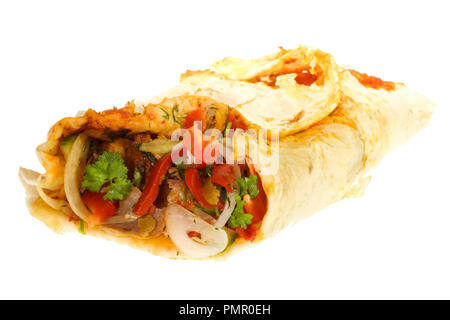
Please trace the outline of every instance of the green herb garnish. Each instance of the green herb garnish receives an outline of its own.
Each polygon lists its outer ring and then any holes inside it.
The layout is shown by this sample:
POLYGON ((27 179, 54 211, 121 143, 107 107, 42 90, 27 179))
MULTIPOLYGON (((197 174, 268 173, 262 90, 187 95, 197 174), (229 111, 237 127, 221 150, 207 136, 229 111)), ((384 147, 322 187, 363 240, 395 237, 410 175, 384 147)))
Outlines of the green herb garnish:
POLYGON ((78 230, 80 233, 85 235, 86 234, 85 230, 84 221, 82 220, 80 220, 79 226, 78 230))
POLYGON ((226 127, 224 133, 224 137, 227 137, 231 128, 232 124, 231 122, 227 122, 226 127))
POLYGON ((182 127, 184 128, 184 126, 177 118, 185 119, 187 116, 186 114, 179 112, 178 105, 175 105, 172 109, 172 115, 174 122, 178 124, 182 127))
POLYGON ((105 184, 109 183, 109 187, 104 197, 105 200, 121 200, 127 196, 132 185, 131 181, 127 177, 128 170, 123 160, 117 152, 104 152, 94 164, 88 165, 82 182, 82 187, 94 192, 99 192, 105 184))
POLYGON ((245 202, 240 196, 235 194, 234 197, 236 201, 236 205, 230 218, 228 221, 228 226, 232 228, 241 227, 244 229, 247 229, 247 227, 252 221, 253 215, 244 212, 244 206, 245 202))
POLYGON ((227 118, 225 124, 226 124, 225 126, 224 133, 224 137, 227 137, 232 124, 233 123, 229 122, 230 114, 230 107, 228 106, 227 118))
POLYGON ((160 107, 160 108, 164 113, 163 118, 167 120, 171 119, 170 118, 170 115, 167 111, 160 107))
POLYGON ((237 185, 239 186, 240 192, 240 196, 243 197, 247 193, 252 197, 250 198, 254 198, 259 194, 259 190, 257 184, 257 176, 252 174, 248 177, 242 177, 236 180, 237 185))

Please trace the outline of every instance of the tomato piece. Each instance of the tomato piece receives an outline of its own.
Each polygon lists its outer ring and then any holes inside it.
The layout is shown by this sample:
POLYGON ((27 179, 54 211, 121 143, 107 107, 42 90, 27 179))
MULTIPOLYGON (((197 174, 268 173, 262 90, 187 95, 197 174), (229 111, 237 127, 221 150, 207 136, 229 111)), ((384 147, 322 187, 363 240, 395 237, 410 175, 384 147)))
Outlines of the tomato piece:
POLYGON ((203 135, 200 129, 195 126, 191 126, 187 131, 183 137, 183 144, 185 148, 189 151, 194 158, 194 162, 197 167, 205 167, 208 163, 204 160, 208 160, 211 163, 216 163, 218 154, 216 154, 215 150, 212 146, 213 143, 217 143, 217 139, 216 141, 212 136, 209 141, 203 139, 203 135), (213 159, 204 159, 203 154, 205 149, 211 145, 211 155, 206 155, 211 157, 213 159))
POLYGON ((256 197, 252 199, 249 195, 245 195, 243 199, 245 202, 244 207, 244 211, 252 215, 253 215, 252 222, 252 223, 256 223, 262 220, 267 210, 267 201, 266 197, 259 197, 259 195, 256 197))
POLYGON ((244 120, 241 115, 235 112, 230 112, 229 120, 227 121, 231 122, 231 129, 235 130, 238 129, 247 130, 248 128, 244 120))
POLYGON ((237 227, 236 229, 237 234, 238 232, 239 237, 241 237, 248 241, 254 241, 255 238, 258 230, 258 228, 253 224, 247 226, 247 229, 243 229, 242 227, 237 227))
POLYGON ((201 121, 202 123, 202 130, 205 130, 206 126, 206 110, 202 108, 197 108, 189 113, 186 117, 185 122, 184 120, 184 125, 187 129, 193 126, 195 121, 201 121))
POLYGON ((143 191, 141 196, 133 209, 133 213, 139 216, 142 216, 150 213, 154 209, 153 203, 156 199, 158 195, 159 191, 159 187, 165 175, 170 167, 172 163, 171 156, 170 152, 159 159, 153 167, 149 173, 146 179, 146 183, 143 191))
POLYGON ((262 184, 261 179, 252 165, 249 165, 249 170, 251 174, 254 174, 258 176, 257 185, 259 191, 258 195, 253 199, 247 194, 242 198, 245 202, 244 207, 244 211, 249 214, 253 214, 252 223, 249 225, 247 225, 247 229, 243 229, 242 227, 235 228, 238 235, 248 241, 254 241, 255 238, 258 231, 258 227, 255 224, 261 221, 264 217, 267 211, 267 197, 264 191, 262 184))
POLYGON ((244 211, 248 213, 253 215, 252 224, 261 221, 267 211, 267 197, 264 191, 262 184, 261 179, 252 165, 249 165, 249 169, 251 174, 256 174, 258 178, 257 181, 257 185, 259 192, 257 196, 252 199, 248 194, 243 197, 245 202, 244 207, 244 211))
POLYGON ((188 167, 185 171, 185 177, 186 183, 188 187, 194 196, 201 206, 205 207, 203 208, 211 209, 215 208, 215 206, 209 203, 205 198, 202 191, 202 183, 200 179, 200 175, 198 169, 195 167, 188 167))
POLYGON ((232 192, 233 190, 233 185, 235 184, 234 173, 234 169, 232 165, 226 164, 220 164, 215 166, 212 170, 211 179, 212 182, 225 188, 228 192, 232 192))
POLYGON ((194 162, 197 166, 201 166, 203 163, 202 159, 203 147, 203 138, 202 133, 197 127, 193 126, 186 130, 188 131, 183 135, 183 144, 185 148, 189 151, 194 158, 194 162))
POLYGON ((105 193, 99 193, 86 190, 81 197, 83 201, 91 212, 92 213, 89 217, 88 224, 94 226, 101 223, 105 221, 116 214, 117 214, 117 210, 114 204, 108 200, 103 199, 105 193))

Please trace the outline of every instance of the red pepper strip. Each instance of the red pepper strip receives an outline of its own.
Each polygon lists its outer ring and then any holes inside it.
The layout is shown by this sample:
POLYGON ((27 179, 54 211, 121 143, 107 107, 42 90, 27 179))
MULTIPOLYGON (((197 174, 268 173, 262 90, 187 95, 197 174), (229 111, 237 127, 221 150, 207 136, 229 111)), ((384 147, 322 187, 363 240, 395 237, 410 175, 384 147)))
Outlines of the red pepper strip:
POLYGON ((234 173, 234 169, 232 165, 226 164, 220 164, 215 166, 212 170, 211 179, 212 182, 225 188, 228 192, 232 192, 233 191, 233 187, 231 187, 235 184, 234 173))
POLYGON ((99 193, 86 190, 81 197, 83 201, 92 213, 93 214, 89 216, 88 223, 91 227, 101 223, 105 221, 111 217, 117 214, 117 210, 114 204, 108 200, 106 200, 103 198, 105 194, 103 193, 99 193))
MULTIPOLYGON (((183 144, 186 149, 191 153, 195 160, 196 167, 202 168, 206 166, 207 164, 203 155, 204 150, 215 141, 213 137, 208 141, 203 139, 203 134, 199 129, 192 125, 187 131, 183 137, 183 144), (197 145, 197 150, 195 150, 195 145, 197 145)), ((213 158, 211 162, 216 163, 218 155, 215 153, 215 149, 211 147, 211 157, 213 158)))
POLYGON ((189 128, 193 126, 195 121, 201 121, 202 123, 202 130, 205 130, 206 126, 206 110, 203 108, 198 108, 192 111, 187 115, 183 125, 187 128, 189 128))
POLYGON ((209 203, 205 198, 202 191, 202 185, 198 169, 195 167, 188 167, 185 171, 185 177, 186 183, 188 187, 194 196, 201 206, 205 207, 203 208, 211 209, 215 208, 215 206, 209 203))
POLYGON ((158 195, 159 191, 159 187, 167 171, 170 167, 172 163, 171 157, 171 153, 169 153, 159 159, 153 167, 147 177, 145 186, 141 196, 133 209, 133 213, 139 216, 142 216, 151 213, 151 209, 153 212, 153 203, 156 199, 158 195))
POLYGON ((194 126, 193 126, 186 130, 188 131, 183 135, 183 144, 185 148, 189 151, 194 158, 194 163, 198 166, 202 166, 203 164, 202 158, 203 148, 203 140, 202 133, 199 129, 194 126), (196 144, 197 146, 197 151, 195 148, 196 144))
POLYGON ((241 237, 248 241, 252 241, 255 239, 258 229, 254 224, 252 224, 247 226, 247 229, 243 229, 242 227, 237 227, 236 229, 237 234, 238 232, 239 237, 241 237))

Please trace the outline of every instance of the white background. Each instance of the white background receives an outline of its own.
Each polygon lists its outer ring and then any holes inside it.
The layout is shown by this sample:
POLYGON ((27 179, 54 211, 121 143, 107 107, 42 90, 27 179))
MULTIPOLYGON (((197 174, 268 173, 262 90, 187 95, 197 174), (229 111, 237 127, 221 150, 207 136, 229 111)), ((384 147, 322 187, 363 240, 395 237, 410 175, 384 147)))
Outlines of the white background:
POLYGON ((450 26, 446 1, 332 1, 328 2, 314 1, 226 1, 144 1, 140 2, 124 1, 2 1, 0 5, 0 63, 1 153, 0 298, 201 298, 205 299, 280 298, 450 298, 450 174, 449 37, 450 26), (386 157, 373 173, 373 179, 364 197, 342 201, 282 232, 275 237, 224 262, 171 261, 105 241, 77 234, 56 235, 29 215, 24 204, 24 191, 17 178, 18 166, 42 170, 34 152, 35 147, 46 139, 46 132, 55 121, 89 107, 99 110, 122 105, 132 98, 145 100, 176 84, 183 71, 208 68, 212 62, 226 56, 251 58, 277 51, 277 47, 293 48, 300 44, 307 44, 332 53, 339 64, 395 81, 403 82, 426 95, 438 105, 429 127, 386 157))

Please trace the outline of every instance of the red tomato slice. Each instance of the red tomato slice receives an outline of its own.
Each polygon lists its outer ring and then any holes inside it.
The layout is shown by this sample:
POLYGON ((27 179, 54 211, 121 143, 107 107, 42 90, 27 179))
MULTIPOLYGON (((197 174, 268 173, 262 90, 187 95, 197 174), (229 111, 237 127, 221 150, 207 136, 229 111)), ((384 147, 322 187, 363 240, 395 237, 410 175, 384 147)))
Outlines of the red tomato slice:
POLYGON ((145 186, 141 196, 133 209, 133 213, 139 216, 142 216, 150 213, 150 211, 153 211, 153 203, 156 199, 158 195, 159 191, 159 187, 167 171, 170 167, 172 163, 171 157, 171 153, 169 153, 159 159, 153 167, 149 173, 147 177, 145 186))
POLYGON ((81 197, 83 201, 92 213, 89 217, 88 224, 94 226, 101 223, 105 221, 116 214, 117 210, 114 204, 108 200, 103 199, 105 193, 99 193, 86 190, 81 197))
POLYGON ((234 173, 234 169, 232 165, 226 164, 219 164, 221 165, 217 165, 212 169, 211 180, 212 182, 223 187, 225 187, 228 192, 232 192, 233 191, 233 187, 231 187, 235 184, 234 173))
POLYGON ((202 191, 202 184, 200 179, 200 175, 198 169, 195 167, 188 167, 185 171, 185 177, 186 183, 188 187, 194 196, 201 206, 205 207, 203 208, 211 209, 215 208, 215 206, 209 203, 205 198, 202 191))

